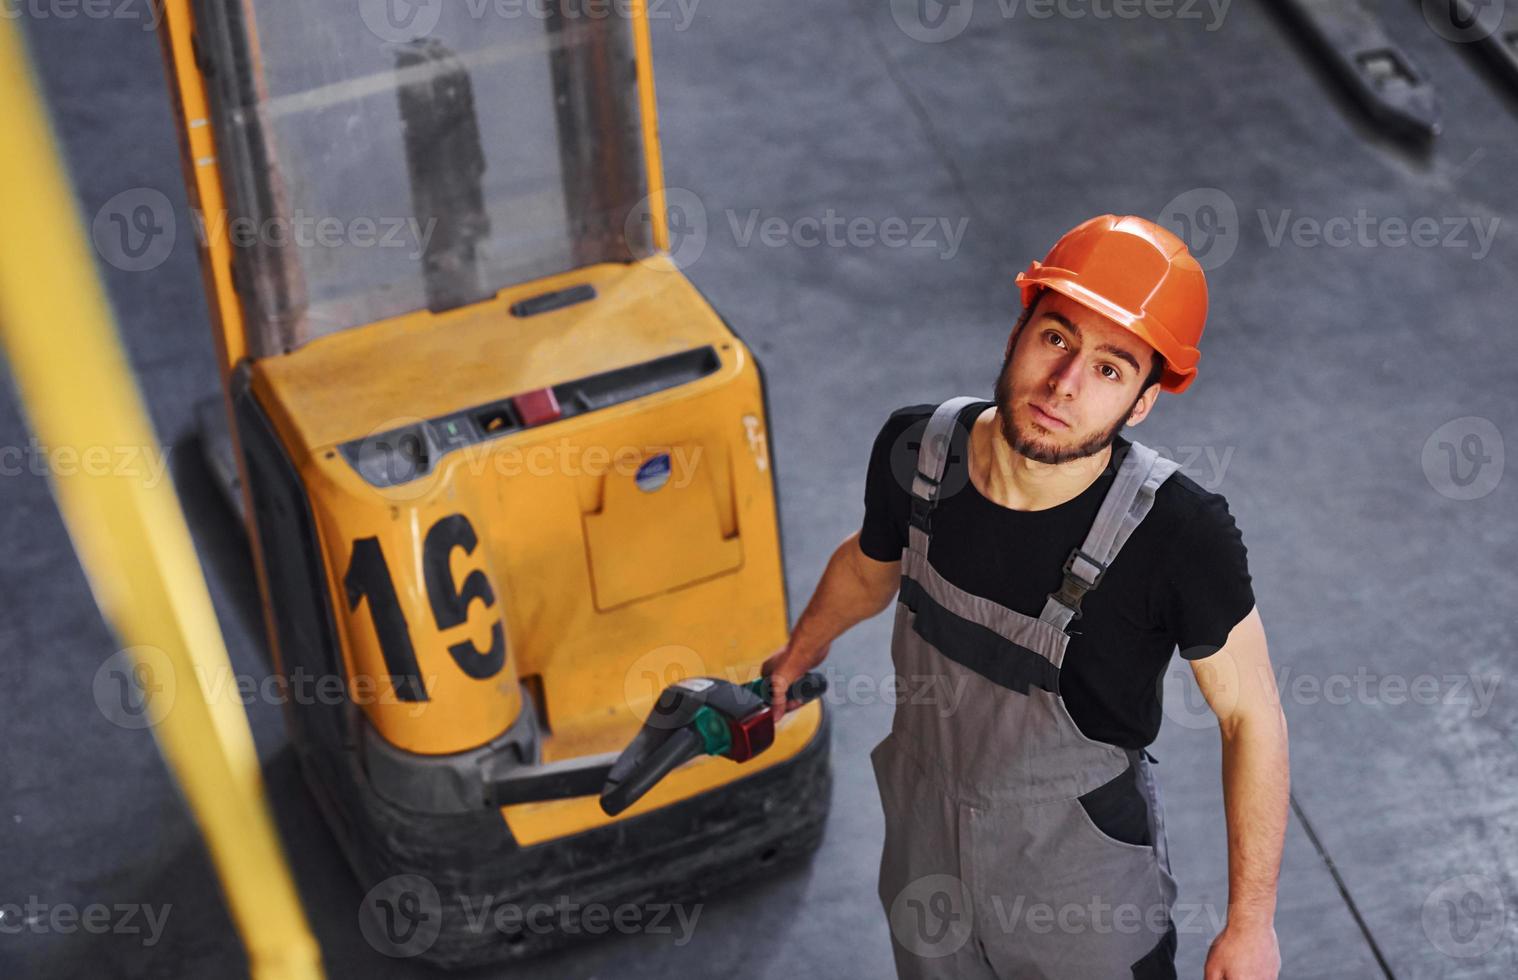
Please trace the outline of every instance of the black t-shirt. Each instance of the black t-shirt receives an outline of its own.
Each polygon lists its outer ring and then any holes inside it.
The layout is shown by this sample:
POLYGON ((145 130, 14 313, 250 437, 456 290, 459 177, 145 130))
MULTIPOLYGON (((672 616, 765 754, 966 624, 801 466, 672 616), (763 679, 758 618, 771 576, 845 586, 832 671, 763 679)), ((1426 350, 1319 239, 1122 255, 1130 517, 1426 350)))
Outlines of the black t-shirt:
MULTIPOLYGON (((1177 646, 1185 659, 1199 659, 1220 650, 1231 630, 1255 606, 1245 547, 1225 500, 1178 471, 1160 485, 1152 509, 1131 535, 1099 585, 1081 600, 1082 618, 1073 621, 1058 686, 1074 722, 1089 739, 1140 749, 1155 740, 1161 721, 1161 680, 1177 646)), ((979 400, 960 412, 933 520, 928 560, 941 576, 962 589, 1034 618, 1063 581, 1062 566, 1073 548, 1084 542, 1130 441, 1118 435, 1109 465, 1084 492, 1060 505, 1040 511, 1019 511, 991 502, 977 490, 966 468, 969 427, 992 402, 979 400)), ((867 476, 860 550, 877 561, 897 561, 906 545, 911 482, 920 435, 934 405, 916 405, 893 412, 875 440, 867 476)))

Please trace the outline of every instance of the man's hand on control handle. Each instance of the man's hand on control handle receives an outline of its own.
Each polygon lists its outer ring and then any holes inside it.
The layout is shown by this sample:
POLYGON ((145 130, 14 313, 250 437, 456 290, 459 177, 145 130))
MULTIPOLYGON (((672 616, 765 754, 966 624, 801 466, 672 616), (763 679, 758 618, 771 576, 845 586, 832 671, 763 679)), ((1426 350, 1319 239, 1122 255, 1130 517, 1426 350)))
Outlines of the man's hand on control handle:
POLYGON ((878 562, 863 554, 858 543, 859 533, 855 532, 843 541, 833 554, 811 599, 791 630, 786 647, 770 657, 761 668, 763 676, 770 678, 772 714, 776 723, 801 704, 785 697, 787 690, 809 671, 815 671, 825 658, 833 641, 854 625, 884 610, 898 590, 900 578, 900 562, 878 562))
POLYGON ((786 697, 790 686, 820 663, 829 650, 826 646, 811 656, 802 656, 793 642, 768 658, 761 667, 762 676, 769 678, 772 712, 776 725, 780 722, 788 711, 792 711, 802 706, 802 702, 786 697))

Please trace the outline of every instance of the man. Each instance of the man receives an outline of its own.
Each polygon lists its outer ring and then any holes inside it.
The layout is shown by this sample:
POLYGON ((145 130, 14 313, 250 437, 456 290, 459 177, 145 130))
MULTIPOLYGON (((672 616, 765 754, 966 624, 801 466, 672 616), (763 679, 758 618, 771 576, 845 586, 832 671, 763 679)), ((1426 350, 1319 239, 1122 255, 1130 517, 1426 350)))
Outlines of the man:
POLYGON ((864 524, 837 549, 785 649, 765 663, 780 716, 788 684, 820 663, 838 634, 884 609, 899 591, 891 652, 898 677, 939 696, 900 699, 890 734, 871 752, 886 821, 879 887, 900 976, 1080 980, 1175 977, 1175 896, 1159 794, 1147 747, 1159 731, 1161 678, 1178 646, 1220 722, 1230 881, 1226 924, 1209 951, 1205 980, 1275 980, 1280 969, 1273 910, 1289 793, 1287 739, 1242 541, 1223 498, 1176 472, 1177 464, 1118 432, 1147 418, 1161 390, 1181 393, 1194 379, 1207 303, 1204 273, 1178 237, 1140 217, 1105 215, 1081 223, 1017 278, 1025 308, 1009 339, 993 402, 964 398, 896 411, 877 437, 868 472, 864 524))

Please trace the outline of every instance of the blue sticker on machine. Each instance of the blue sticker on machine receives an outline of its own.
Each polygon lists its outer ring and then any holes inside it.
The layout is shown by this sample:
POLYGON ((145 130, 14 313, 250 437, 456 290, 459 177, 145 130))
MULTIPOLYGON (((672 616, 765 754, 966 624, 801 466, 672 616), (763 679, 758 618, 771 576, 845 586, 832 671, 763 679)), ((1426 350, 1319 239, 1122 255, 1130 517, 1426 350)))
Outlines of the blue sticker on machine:
POLYGON ((671 461, 668 453, 662 453, 648 459, 641 464, 635 476, 636 485, 644 492, 654 492, 663 487, 668 481, 671 471, 671 461))

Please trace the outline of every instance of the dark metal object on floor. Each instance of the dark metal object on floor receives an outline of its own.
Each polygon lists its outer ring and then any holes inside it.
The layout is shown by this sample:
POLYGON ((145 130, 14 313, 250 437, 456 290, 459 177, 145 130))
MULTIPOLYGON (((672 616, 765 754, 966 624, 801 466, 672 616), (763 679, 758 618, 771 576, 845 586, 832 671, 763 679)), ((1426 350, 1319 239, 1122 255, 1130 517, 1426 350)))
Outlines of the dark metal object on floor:
POLYGON ((1276 0, 1281 8, 1344 84, 1375 125, 1396 139, 1426 143, 1441 131, 1442 105, 1429 78, 1384 31, 1379 20, 1356 0, 1276 0))

